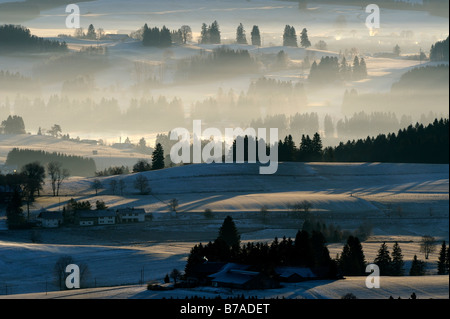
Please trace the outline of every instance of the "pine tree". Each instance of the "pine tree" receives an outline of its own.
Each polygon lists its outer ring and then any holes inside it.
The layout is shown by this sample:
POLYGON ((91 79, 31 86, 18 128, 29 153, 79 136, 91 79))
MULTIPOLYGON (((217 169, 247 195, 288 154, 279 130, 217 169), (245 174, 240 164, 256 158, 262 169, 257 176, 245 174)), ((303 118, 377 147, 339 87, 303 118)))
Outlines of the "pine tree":
POLYGON ((312 156, 311 160, 316 161, 320 161, 322 157, 322 143, 320 135, 316 132, 313 137, 311 144, 311 156, 312 156))
POLYGON ((367 68, 364 57, 360 59, 359 72, 359 78, 362 79, 367 78, 367 68))
POLYGON ((359 80, 360 68, 359 58, 356 55, 353 62, 353 65, 352 72, 353 70, 352 77, 355 80, 359 80))
POLYGON ((358 238, 353 236, 349 236, 346 244, 344 247, 338 262, 340 268, 343 275, 358 276, 364 275, 366 266, 365 258, 361 243, 358 238))
POLYGON ((209 28, 209 33, 210 43, 213 44, 220 44, 221 42, 221 36, 218 22, 216 21, 214 21, 209 28))
POLYGON ((208 27, 205 22, 204 24, 203 22, 201 29, 201 44, 206 44, 210 43, 210 39, 208 27))
POLYGON ((401 50, 399 45, 397 44, 393 49, 393 51, 394 55, 399 56, 400 56, 401 50))
POLYGON ((409 275, 412 276, 421 276, 425 275, 425 263, 422 261, 417 259, 417 255, 414 255, 414 256, 410 270, 409 275))
POLYGON ((304 28, 301 33, 300 38, 301 42, 300 40, 301 47, 306 48, 310 47, 311 46, 311 42, 310 42, 308 37, 307 30, 308 29, 304 28))
POLYGON ((439 251, 439 256, 437 264, 438 272, 439 275, 444 275, 448 274, 448 263, 446 266, 446 262, 448 262, 448 258, 447 255, 448 251, 446 246, 446 242, 444 241, 443 241, 440 252, 439 251))
POLYGON ((261 46, 261 38, 259 28, 258 26, 254 25, 251 34, 251 39, 252 45, 257 46, 261 46))
POLYGON ((218 240, 222 240, 230 247, 239 247, 240 245, 240 236, 237 229, 235 224, 231 216, 227 216, 224 221, 220 229, 219 230, 218 240))
POLYGON ((399 242, 395 242, 393 247, 392 254, 392 275, 395 276, 403 276, 404 274, 404 263, 402 251, 398 243, 399 242))
POLYGON ((155 148, 155 149, 152 154, 152 165, 151 169, 154 170, 156 170, 161 169, 165 167, 164 160, 164 151, 161 144, 159 143, 158 143, 155 148))
POLYGON ((97 37, 95 29, 93 25, 94 24, 90 24, 88 28, 88 30, 86 36, 87 39, 95 40, 97 37))
POLYGON ((380 270, 380 275, 384 275, 387 276, 391 274, 391 264, 392 260, 386 244, 387 243, 383 242, 380 247, 378 251, 377 255, 374 261, 375 265, 376 263, 380 270))
POLYGON ((18 189, 16 189, 13 193, 12 197, 8 204, 6 208, 6 214, 8 227, 9 229, 13 229, 19 227, 20 227, 20 225, 24 223, 25 219, 23 215, 22 204, 22 198, 20 193, 18 189))
POLYGON ((172 44, 171 33, 169 29, 164 26, 163 26, 160 32, 159 37, 159 42, 158 46, 163 48, 168 47, 170 47, 172 44))
POLYGON ((284 30, 283 37, 283 46, 286 46, 297 47, 297 40, 295 28, 290 26, 291 25, 286 25, 284 30))
POLYGON ((143 28, 142 35, 142 43, 144 46, 148 46, 150 45, 149 40, 149 34, 150 30, 147 24, 148 23, 146 23, 143 28))
POLYGON ((248 44, 247 41, 244 27, 243 26, 241 22, 237 28, 236 35, 236 42, 239 44, 248 44))

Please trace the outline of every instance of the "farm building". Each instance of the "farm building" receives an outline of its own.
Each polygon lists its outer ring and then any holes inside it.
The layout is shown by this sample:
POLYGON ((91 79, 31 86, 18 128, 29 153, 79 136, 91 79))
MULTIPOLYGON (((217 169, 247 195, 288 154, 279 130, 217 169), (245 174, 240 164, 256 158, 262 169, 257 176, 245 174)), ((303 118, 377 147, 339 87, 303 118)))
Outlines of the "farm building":
POLYGON ((38 220, 44 228, 56 228, 60 226, 63 221, 63 217, 61 212, 42 211, 38 216, 38 220))
POLYGON ((124 209, 117 209, 116 214, 117 212, 118 221, 121 223, 127 223, 144 222, 145 220, 145 210, 143 209, 126 208, 124 209))
POLYGON ((112 210, 100 210, 90 211, 86 210, 82 211, 76 212, 75 216, 76 224, 83 226, 106 225, 116 224, 116 213, 112 210))
POLYGON ((229 288, 249 290, 254 289, 268 289, 280 287, 277 281, 261 272, 247 270, 252 266, 247 265, 243 265, 231 263, 228 263, 218 272, 209 276, 211 280, 213 287, 225 287, 229 288))
POLYGON ((299 282, 307 280, 318 279, 317 275, 313 273, 311 269, 310 268, 302 267, 280 267, 282 266, 274 268, 276 273, 277 273, 279 281, 286 282, 299 282))

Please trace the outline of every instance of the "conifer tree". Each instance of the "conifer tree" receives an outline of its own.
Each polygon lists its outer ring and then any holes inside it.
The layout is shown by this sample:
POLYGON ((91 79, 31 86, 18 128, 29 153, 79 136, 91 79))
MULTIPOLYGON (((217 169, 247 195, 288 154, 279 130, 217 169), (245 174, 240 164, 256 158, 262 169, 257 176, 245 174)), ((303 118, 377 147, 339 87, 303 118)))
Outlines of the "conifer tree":
POLYGON ((286 46, 297 47, 297 40, 295 28, 293 26, 291 27, 290 25, 286 25, 284 30, 283 37, 283 46, 286 46))
POLYGON ((209 34, 208 27, 205 22, 204 24, 203 22, 201 29, 201 41, 200 39, 201 44, 208 44, 210 40, 209 39, 209 34))
POLYGON ((218 240, 222 240, 230 247, 239 247, 240 243, 240 236, 237 229, 235 224, 231 216, 227 216, 224 221, 220 229, 219 230, 218 240))
POLYGON ((260 31, 258 26, 254 25, 251 34, 251 39, 252 45, 257 46, 261 46, 261 38, 260 31))
POLYGON ((156 170, 164 168, 165 164, 164 163, 164 151, 162 145, 159 143, 158 143, 155 148, 155 149, 152 154, 152 165, 151 169, 154 170, 156 170))
POLYGON ((159 41, 158 46, 163 48, 168 47, 170 47, 172 44, 171 33, 169 29, 165 26, 163 26, 160 32, 159 37, 159 41))
POLYGON ((310 42, 308 37, 307 30, 308 29, 304 28, 301 33, 300 38, 301 42, 300 43, 302 48, 307 48, 311 46, 311 42, 310 42))
POLYGON ((394 276, 403 276, 404 274, 404 263, 402 251, 398 243, 399 242, 395 242, 393 247, 392 254, 392 270, 391 274, 394 276))
POLYGON ((446 246, 446 242, 444 241, 443 241, 440 252, 439 251, 439 256, 437 264, 438 274, 440 275, 444 275, 448 274, 449 271, 448 266, 448 250, 446 246))
POLYGON ((418 260, 417 255, 414 255, 412 263, 409 274, 411 276, 421 276, 425 275, 425 262, 418 260))
POLYGON ((22 204, 22 198, 20 193, 18 189, 15 189, 13 193, 12 197, 8 204, 6 208, 6 214, 8 227, 9 229, 13 229, 19 227, 20 227, 20 225, 24 223, 25 219, 23 215, 22 204))
POLYGON ((360 60, 359 71, 359 78, 362 79, 366 78, 367 76, 367 67, 365 61, 366 60, 362 57, 360 60))
POLYGON ((340 268, 343 275, 358 276, 364 275, 366 266, 365 258, 361 243, 358 238, 350 235, 347 240, 346 244, 343 248, 340 258, 338 262, 340 268))
POLYGON ((355 56, 353 63, 353 67, 352 69, 353 73, 352 74, 352 78, 355 80, 359 80, 360 69, 360 65, 358 56, 355 56))
POLYGON ((220 44, 221 42, 221 35, 218 22, 216 21, 214 21, 209 28, 209 33, 210 43, 213 44, 220 44))
POLYGON ((323 147, 320 135, 316 132, 313 137, 313 138, 311 142, 311 160, 317 161, 321 160, 322 156, 322 147, 323 147))
POLYGON ((244 27, 243 26, 241 22, 237 28, 236 35, 236 42, 239 44, 248 44, 247 41, 244 27))
POLYGON ((375 264, 377 264, 380 270, 380 275, 384 275, 386 276, 391 274, 391 264, 392 260, 389 251, 385 242, 383 242, 380 247, 378 251, 377 255, 374 261, 375 264))
POLYGON ((95 40, 97 37, 97 35, 94 27, 93 24, 90 24, 88 28, 88 30, 86 36, 87 39, 95 40))

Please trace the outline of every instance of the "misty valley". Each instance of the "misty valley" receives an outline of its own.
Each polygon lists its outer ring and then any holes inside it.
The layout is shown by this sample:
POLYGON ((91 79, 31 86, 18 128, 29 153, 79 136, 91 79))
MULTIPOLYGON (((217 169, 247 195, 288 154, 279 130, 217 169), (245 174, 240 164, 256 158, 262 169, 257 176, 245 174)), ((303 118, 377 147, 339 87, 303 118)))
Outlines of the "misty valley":
POLYGON ((449 191, 449 67, 448 0, 381 0, 369 7, 362 1, 255 0, 133 1, 105 0, 78 1, 52 0, 24 1, 0 0, 0 298, 62 298, 187 300, 167 311, 218 314, 220 307, 194 304, 199 300, 230 300, 229 305, 259 299, 268 300, 270 315, 270 300, 303 299, 448 299, 449 191), (67 266, 71 266, 71 284, 67 285, 67 266), (367 276, 382 278, 371 282, 376 288, 367 284, 367 276))

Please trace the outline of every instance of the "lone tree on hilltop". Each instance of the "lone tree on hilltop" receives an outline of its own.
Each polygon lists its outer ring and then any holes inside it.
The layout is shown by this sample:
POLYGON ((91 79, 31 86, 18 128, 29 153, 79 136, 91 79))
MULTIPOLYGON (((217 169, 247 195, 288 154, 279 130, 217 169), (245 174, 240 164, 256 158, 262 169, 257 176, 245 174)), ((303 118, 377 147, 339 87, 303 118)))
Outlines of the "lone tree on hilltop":
POLYGON ((251 33, 251 39, 252 45, 257 46, 261 46, 261 37, 259 27, 256 25, 254 25, 252 30, 251 33))
POLYGON ((241 22, 237 28, 236 35, 236 42, 239 44, 247 44, 247 40, 244 27, 242 23, 241 22))
POLYGON ((300 37, 301 47, 306 48, 310 47, 311 45, 311 43, 308 37, 307 30, 308 29, 304 28, 301 33, 300 37))

